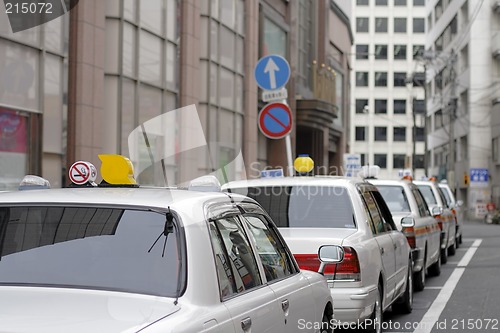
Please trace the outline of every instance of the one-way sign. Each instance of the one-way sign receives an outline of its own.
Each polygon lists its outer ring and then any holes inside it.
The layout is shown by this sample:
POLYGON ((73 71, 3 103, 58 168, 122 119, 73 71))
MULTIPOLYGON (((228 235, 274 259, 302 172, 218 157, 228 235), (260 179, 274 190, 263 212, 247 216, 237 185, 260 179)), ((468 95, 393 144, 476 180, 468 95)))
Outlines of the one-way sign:
POLYGON ((281 88, 286 85, 289 79, 290 75, 290 67, 286 59, 278 55, 269 55, 260 59, 257 63, 254 71, 254 75, 258 86, 264 90, 276 90, 281 88))

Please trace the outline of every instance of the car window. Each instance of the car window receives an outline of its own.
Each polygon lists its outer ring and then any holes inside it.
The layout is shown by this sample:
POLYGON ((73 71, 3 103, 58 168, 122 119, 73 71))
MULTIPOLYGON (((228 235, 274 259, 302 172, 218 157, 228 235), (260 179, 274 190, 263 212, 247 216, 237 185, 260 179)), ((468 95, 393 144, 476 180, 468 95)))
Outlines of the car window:
POLYGON ((427 185, 418 185, 418 187, 428 206, 438 205, 437 204, 437 202, 433 192, 431 186, 427 185))
POLYGON ((441 188, 440 186, 440 188, 442 191, 442 193, 446 200, 446 202, 448 206, 452 203, 452 200, 448 191, 446 188, 441 188))
POLYGON ((385 229, 383 220, 377 206, 376 202, 369 191, 363 191, 362 193, 362 197, 365 204, 367 208, 375 229, 375 233, 382 233, 386 231, 385 229))
MULTIPOLYGON (((44 285, 122 291, 172 297, 177 297, 179 285, 184 286, 184 270, 179 275, 179 261, 185 261, 183 251, 178 245, 180 236, 176 223, 172 233, 167 237, 163 235, 166 222, 166 215, 154 212, 112 208, 76 207, 25 207, 0 207, 0 284, 13 284, 44 285)), ((187 267, 184 262, 181 267, 187 267)))
POLYGON ((438 187, 437 188, 438 192, 441 199, 441 202, 442 200, 444 206, 449 207, 449 203, 446 198, 444 194, 444 190, 442 188, 438 187))
POLYGON ((419 216, 424 217, 429 216, 431 215, 428 207, 419 189, 413 187, 412 192, 413 194, 418 208, 419 216))
POLYGON ((384 199, 387 205, 391 212, 395 213, 406 212, 411 212, 407 196, 403 187, 402 186, 388 185, 377 185, 378 190, 384 199))
POLYGON ((256 245, 257 251, 263 265, 267 281, 269 282, 287 277, 292 274, 292 266, 286 250, 282 245, 274 232, 268 228, 263 217, 246 215, 242 217, 247 223, 250 233, 253 238, 256 245))
MULTIPOLYGON (((335 228, 356 228, 353 207, 347 189, 339 186, 264 186, 260 187, 252 187, 248 188, 248 196, 256 200, 268 213, 271 217, 274 223, 279 227, 335 228)), ((234 188, 233 193, 239 190, 234 188)))
MULTIPOLYGON (((232 284, 231 277, 234 277, 234 285, 237 293, 243 292, 247 290, 262 284, 254 254, 242 226, 237 218, 232 217, 214 220, 210 222, 210 226, 211 230, 216 230, 217 239, 212 236, 212 241, 220 246, 224 252, 225 256, 220 259, 219 265, 224 265, 224 261, 228 260, 231 269, 231 273, 229 279, 232 284)), ((219 276, 221 288, 227 286, 227 282, 224 275, 219 276)), ((222 269, 226 270, 228 268, 219 266, 218 271, 222 269)), ((215 245, 214 250, 218 247, 215 245)), ((214 235, 214 231, 210 234, 214 235)))
POLYGON ((373 196, 377 204, 377 206, 380 212, 380 215, 384 224, 384 230, 386 231, 397 230, 393 220, 392 215, 383 198, 379 191, 372 191, 371 193, 373 196))

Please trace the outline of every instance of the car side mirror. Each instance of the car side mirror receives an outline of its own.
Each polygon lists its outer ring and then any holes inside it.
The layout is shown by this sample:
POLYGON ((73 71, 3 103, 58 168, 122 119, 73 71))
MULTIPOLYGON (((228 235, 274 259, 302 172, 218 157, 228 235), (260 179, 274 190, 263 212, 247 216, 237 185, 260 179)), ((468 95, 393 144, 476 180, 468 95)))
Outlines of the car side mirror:
POLYGON ((335 245, 322 245, 318 251, 318 257, 321 263, 319 268, 318 273, 323 274, 326 264, 334 264, 342 262, 344 258, 344 251, 343 247, 335 245))
POLYGON ((414 227, 415 225, 415 221, 413 217, 409 216, 402 218, 400 223, 401 223, 402 228, 407 228, 414 227))
POLYGON ((443 211, 441 207, 437 206, 434 206, 431 211, 433 216, 441 215, 443 211))
POLYGON ((458 200, 456 203, 457 207, 461 207, 463 205, 463 201, 462 200, 458 200))

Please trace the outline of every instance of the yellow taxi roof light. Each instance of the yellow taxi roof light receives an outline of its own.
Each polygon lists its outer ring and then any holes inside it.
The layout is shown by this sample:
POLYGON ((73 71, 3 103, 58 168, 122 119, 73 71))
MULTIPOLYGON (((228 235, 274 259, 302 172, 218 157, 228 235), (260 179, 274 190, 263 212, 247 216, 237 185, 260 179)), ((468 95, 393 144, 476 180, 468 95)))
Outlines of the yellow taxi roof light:
POLYGON ((133 185, 137 184, 137 183, 134 177, 134 171, 132 163, 127 157, 121 155, 111 154, 99 154, 98 156, 102 163, 101 168, 101 175, 104 181, 109 184, 116 185, 133 185))
POLYGON ((312 171, 314 167, 314 161, 306 154, 302 154, 294 160, 294 168, 299 174, 308 173, 312 171))

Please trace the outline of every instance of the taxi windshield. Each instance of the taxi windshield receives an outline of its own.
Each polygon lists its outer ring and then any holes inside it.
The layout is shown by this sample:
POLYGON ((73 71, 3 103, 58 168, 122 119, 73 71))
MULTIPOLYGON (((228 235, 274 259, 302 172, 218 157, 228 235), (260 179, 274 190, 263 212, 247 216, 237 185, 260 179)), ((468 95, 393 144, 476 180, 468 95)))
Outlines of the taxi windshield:
POLYGON ((79 288, 128 292, 171 297, 176 297, 179 289, 179 258, 177 229, 176 226, 166 241, 163 236, 160 246, 155 246, 148 252, 153 243, 164 230, 166 218, 164 214, 148 211, 131 210, 118 208, 33 206, 0 207, 0 285, 19 285, 79 288), (163 250, 164 241, 167 247, 163 250))
MULTIPOLYGON (((273 186, 249 187, 246 195, 256 200, 269 214, 278 227, 321 228, 356 228, 353 208, 346 188, 335 186, 297 186, 273 186)), ((230 189, 234 192, 238 192, 238 189, 230 189)))

